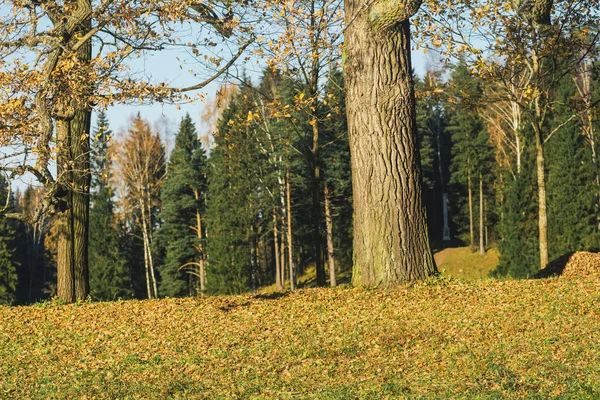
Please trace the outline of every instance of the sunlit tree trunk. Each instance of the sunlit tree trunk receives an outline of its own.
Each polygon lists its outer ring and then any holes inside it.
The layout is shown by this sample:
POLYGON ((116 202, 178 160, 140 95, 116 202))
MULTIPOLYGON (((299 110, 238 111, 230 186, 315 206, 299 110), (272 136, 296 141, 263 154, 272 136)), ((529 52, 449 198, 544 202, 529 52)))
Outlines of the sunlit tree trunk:
POLYGON ((273 209, 273 230, 274 252, 275 263, 276 277, 276 291, 283 291, 282 278, 282 273, 280 260, 279 241, 279 237, 277 223, 278 225, 277 217, 275 209, 273 209))
POLYGON ((475 251, 474 228, 474 220, 473 205, 472 184, 471 173, 470 168, 467 172, 468 176, 467 177, 468 203, 469 203, 469 221, 470 245, 471 251, 475 251))
POLYGON ((287 232, 288 254, 288 263, 290 279, 290 290, 295 290, 296 286, 294 265, 293 262, 293 244, 292 225, 291 202, 291 191, 290 176, 289 169, 286 168, 286 196, 287 218, 287 232))
POLYGON ((382 1, 373 4, 369 13, 365 12, 364 2, 359 0, 345 0, 346 21, 351 21, 346 27, 344 72, 347 94, 347 118, 352 161, 354 220, 354 250, 353 285, 367 287, 388 286, 398 283, 424 278, 437 272, 429 243, 424 206, 422 202, 422 183, 417 145, 416 132, 414 85, 410 55, 410 25, 408 20, 418 9, 421 1, 413 1, 393 3, 382 1))
POLYGON ((331 287, 335 287, 337 283, 336 282, 335 263, 333 241, 333 224, 331 212, 330 207, 330 194, 329 189, 327 185, 325 185, 325 191, 324 195, 325 205, 325 213, 326 227, 327 243, 328 261, 330 284, 331 287))
POLYGON ((479 240, 479 255, 485 255, 484 236, 484 212, 483 189, 483 182, 482 175, 480 172, 479 183, 479 240))
MULTIPOLYGON (((88 245, 89 217, 89 193, 91 177, 90 172, 90 148, 91 110, 72 104, 64 110, 66 114, 71 113, 66 109, 79 107, 72 116, 56 122, 57 141, 60 143, 57 158, 57 180, 61 186, 66 209, 58 214, 57 219, 59 226, 57 268, 57 287, 59 299, 66 302, 81 301, 86 299, 89 293, 88 245)), ((91 58, 91 40, 77 50, 77 57, 80 62, 89 62, 91 58)), ((83 25, 87 27, 91 26, 91 21, 87 20, 83 25)), ((88 1, 86 6, 91 7, 88 1)))

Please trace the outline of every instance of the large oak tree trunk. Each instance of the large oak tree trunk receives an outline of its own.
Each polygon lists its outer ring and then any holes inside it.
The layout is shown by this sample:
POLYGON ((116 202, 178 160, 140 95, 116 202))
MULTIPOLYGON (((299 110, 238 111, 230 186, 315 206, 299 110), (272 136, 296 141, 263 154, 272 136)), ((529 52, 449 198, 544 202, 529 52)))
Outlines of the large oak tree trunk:
POLYGON ((72 190, 70 186, 72 179, 72 168, 70 167, 71 139, 70 122, 65 120, 61 120, 56 122, 56 134, 58 147, 57 154, 57 180, 61 186, 60 192, 61 210, 56 216, 57 232, 57 293, 59 300, 70 303, 75 301, 75 286, 74 263, 73 245, 72 190))
MULTIPOLYGON (((65 209, 57 215, 58 230, 57 285, 57 292, 59 299, 68 303, 85 300, 89 294, 88 246, 89 242, 89 194, 91 177, 90 170, 90 148, 91 110, 76 104, 72 104, 76 109, 72 117, 57 121, 56 126, 57 139, 59 148, 57 159, 57 180, 61 186, 65 209)), ((91 40, 77 50, 77 58, 84 63, 91 60, 91 40)), ((88 20, 85 25, 90 26, 88 20)))
POLYGON ((408 9, 410 17, 418 8, 421 2, 398 3, 402 10, 376 3, 370 13, 364 12, 364 2, 359 0, 345 0, 345 7, 348 24, 346 31, 344 72, 347 92, 347 113, 352 165, 354 213, 354 252, 353 285, 366 287, 389 286, 394 284, 424 278, 437 272, 429 243, 424 205, 422 204, 420 163, 416 138, 415 103, 410 54, 410 29, 408 17, 404 16, 390 24, 390 20, 408 9), (373 20, 373 12, 384 13, 383 18, 373 20))
POLYGON ((90 173, 90 145, 91 111, 78 111, 71 122, 72 126, 72 154, 74 162, 73 174, 72 207, 73 230, 72 234, 74 271, 74 288, 76 301, 85 300, 89 294, 89 276, 88 255, 89 233, 89 211, 91 174, 90 173))

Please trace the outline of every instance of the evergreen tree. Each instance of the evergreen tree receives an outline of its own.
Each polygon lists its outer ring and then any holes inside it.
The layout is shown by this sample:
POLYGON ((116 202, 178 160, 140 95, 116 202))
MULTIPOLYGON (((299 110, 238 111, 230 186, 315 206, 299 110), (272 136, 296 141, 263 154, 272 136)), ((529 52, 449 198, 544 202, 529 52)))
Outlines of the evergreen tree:
POLYGON ((132 296, 131 281, 127 263, 122 254, 119 230, 114 213, 114 204, 112 198, 113 189, 110 183, 112 165, 108 154, 109 145, 112 135, 105 113, 101 112, 98 117, 97 125, 94 131, 94 137, 91 157, 92 179, 89 238, 90 292, 93 297, 104 300, 113 300, 120 297, 126 298, 132 296))
POLYGON ((449 187, 449 169, 451 157, 450 153, 452 145, 447 129, 446 112, 447 106, 445 97, 441 95, 441 76, 444 70, 428 71, 424 79, 415 78, 415 87, 417 100, 416 109, 418 142, 423 178, 423 201, 426 207, 429 236, 430 240, 434 243, 434 247, 438 247, 446 237, 452 232, 450 220, 445 220, 444 211, 444 203, 449 187), (448 229, 445 233, 446 223, 448 229))
POLYGON ((499 227, 500 240, 498 246, 500 253, 499 265, 491 274, 497 277, 506 276, 514 278, 520 278, 534 276, 539 270, 539 245, 538 240, 536 179, 533 168, 534 158, 530 147, 524 154, 521 173, 513 177, 507 173, 504 178, 505 186, 502 193, 504 201, 502 206, 499 227))
MULTIPOLYGON (((19 266, 15 256, 15 246, 16 232, 13 228, 8 220, 4 216, 0 216, 0 305, 9 305, 14 303, 17 298, 17 288, 18 280, 17 269, 19 266)), ((3 203, 6 196, 12 196, 8 191, 4 178, 0 178, 0 197, 3 203)))
POLYGON ((209 175, 207 220, 209 265, 207 283, 208 291, 214 293, 241 293, 258 286, 260 276, 258 246, 263 225, 261 219, 271 217, 272 208, 267 206, 261 214, 261 206, 267 198, 269 188, 265 186, 262 173, 267 167, 265 157, 258 147, 257 133, 253 120, 252 88, 243 88, 224 112, 218 124, 215 136, 215 146, 211 151, 209 175))
MULTIPOLYGON (((188 114, 182 120, 170 158, 161 192, 162 211, 159 216, 163 223, 157 234, 157 241, 164 252, 164 262, 159 268, 161 280, 159 293, 163 296, 177 297, 193 294, 201 285, 191 285, 199 276, 187 274, 180 268, 191 262, 198 262, 203 255, 197 251, 205 245, 199 241, 197 218, 203 218, 204 212, 204 200, 207 186, 206 177, 207 162, 205 153, 197 136, 195 126, 188 114)), ((203 227, 200 233, 204 239, 203 227)))
MULTIPOLYGON (((482 93, 480 81, 470 73, 464 62, 460 62, 454 68, 451 77, 453 107, 449 108, 448 130, 452 137, 452 159, 450 183, 452 187, 450 201, 450 209, 455 228, 459 237, 474 249, 476 245, 476 237, 480 236, 478 227, 479 215, 479 195, 480 179, 483 179, 484 195, 487 200, 493 198, 493 184, 495 180, 494 161, 494 152, 482 119, 479 115, 477 108, 481 105, 482 93)), ((486 216, 484 220, 493 219, 486 216)))
MULTIPOLYGON (((549 227, 550 259, 557 258, 568 252, 597 249, 599 244, 597 217, 595 207, 595 174, 591 151, 585 144, 585 137, 582 133, 581 121, 573 120, 556 132, 547 144, 548 173, 547 178, 549 227)), ((571 100, 575 95, 576 89, 570 76, 566 76, 561 82, 555 95, 561 99, 554 110, 551 123, 554 128, 572 116, 574 106, 571 100)))

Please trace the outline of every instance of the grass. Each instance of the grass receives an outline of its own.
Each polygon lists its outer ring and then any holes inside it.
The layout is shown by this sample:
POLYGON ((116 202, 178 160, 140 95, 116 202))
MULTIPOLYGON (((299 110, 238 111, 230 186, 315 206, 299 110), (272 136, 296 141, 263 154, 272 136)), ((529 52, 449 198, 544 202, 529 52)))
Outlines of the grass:
POLYGON ((575 399, 600 397, 600 282, 591 278, 578 281, 557 279, 512 281, 460 281, 443 278, 391 290, 307 289, 284 295, 259 295, 64 305, 49 303, 27 307, 0 307, 0 398, 5 399, 115 399, 161 399, 196 398, 219 399, 285 399, 480 398, 575 399))
POLYGON ((489 277, 489 273, 497 267, 499 260, 499 251, 495 248, 491 248, 486 251, 485 255, 480 255, 478 251, 472 252, 470 247, 460 247, 456 248, 449 248, 439 251, 434 255, 438 268, 442 273, 445 276, 461 279, 484 279, 489 277))

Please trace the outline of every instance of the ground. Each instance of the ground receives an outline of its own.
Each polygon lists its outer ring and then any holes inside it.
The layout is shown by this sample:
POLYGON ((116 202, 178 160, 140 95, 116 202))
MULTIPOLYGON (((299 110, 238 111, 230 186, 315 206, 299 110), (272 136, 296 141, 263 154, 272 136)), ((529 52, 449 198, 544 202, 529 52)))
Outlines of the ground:
POLYGON ((28 307, 0 307, 0 399, 124 398, 164 399, 191 398, 289 399, 476 398, 585 398, 600 399, 600 279, 595 276, 568 279, 556 278, 517 281, 477 280, 470 281, 438 278, 388 291, 345 288, 327 289, 305 289, 289 294, 279 294, 62 305, 50 302, 28 307))
POLYGON ((434 256, 436 263, 442 275, 462 279, 484 279, 489 277, 489 273, 497 267, 499 260, 499 251, 495 248, 489 248, 483 256, 479 254, 478 249, 474 252, 468 247, 458 247, 456 248, 448 248, 435 253, 434 256))

